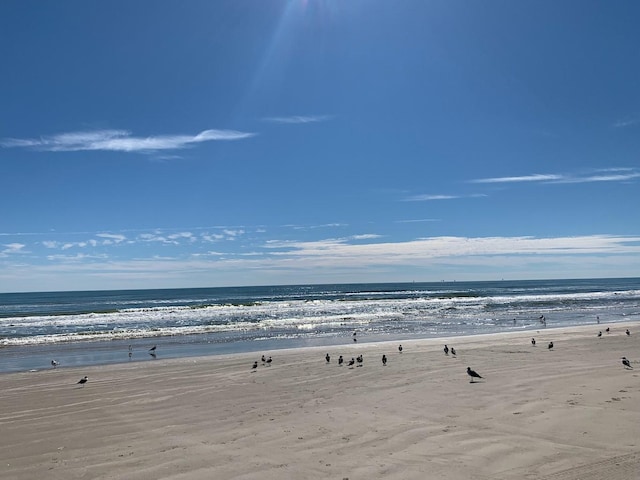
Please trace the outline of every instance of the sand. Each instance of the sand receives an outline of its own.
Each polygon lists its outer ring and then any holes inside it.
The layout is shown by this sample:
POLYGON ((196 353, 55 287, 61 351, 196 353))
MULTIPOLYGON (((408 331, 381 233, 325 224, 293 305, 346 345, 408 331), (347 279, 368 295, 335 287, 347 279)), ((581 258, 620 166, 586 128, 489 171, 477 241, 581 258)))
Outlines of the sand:
POLYGON ((46 369, 42 371, 0 375, 0 478, 5 479, 254 479, 488 479, 611 480, 640 479, 640 323, 610 324, 612 332, 598 339, 596 333, 607 325, 468 337, 403 342, 404 352, 399 354, 396 343, 360 343, 340 346, 265 352, 273 357, 273 365, 250 368, 257 355, 249 354, 136 363, 102 367, 46 369), (348 359, 363 354, 363 367, 336 366, 340 353, 348 359), (465 367, 470 366, 485 378, 470 384, 465 367), (457 349, 457 357, 442 353, 444 342, 457 349), (635 370, 625 369, 619 359, 625 354, 635 370), (75 384, 84 374, 90 377, 85 387, 75 384), (389 357, 386 367, 380 362, 383 352, 389 357), (327 351, 332 356, 330 365, 323 359, 327 351), (556 346, 550 351, 546 345, 551 339, 556 346), (536 336, 537 346, 530 345, 531 336, 536 336))

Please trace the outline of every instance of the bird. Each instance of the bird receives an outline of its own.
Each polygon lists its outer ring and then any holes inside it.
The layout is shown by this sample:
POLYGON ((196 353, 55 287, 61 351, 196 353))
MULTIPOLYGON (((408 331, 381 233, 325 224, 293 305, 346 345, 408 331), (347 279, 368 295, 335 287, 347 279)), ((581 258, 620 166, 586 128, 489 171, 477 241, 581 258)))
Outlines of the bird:
POLYGON ((88 376, 84 376, 84 377, 80 379, 77 383, 83 386, 86 384, 88 380, 88 376))
POLYGON ((536 341, 535 338, 532 338, 531 341, 532 346, 535 346, 536 345, 536 341))
POLYGON ((633 369, 633 368, 630 363, 630 362, 627 358, 623 356, 622 359, 622 363, 624 367, 629 369, 633 369))
POLYGON ((385 356, 383 353, 382 358, 382 362, 383 366, 386 366, 387 360, 386 354, 385 356))
POLYGON ((400 354, 401 352, 402 354, 403 349, 402 345, 399 345, 398 349, 400 354))
POLYGON ((471 382, 469 383, 474 383, 474 378, 483 378, 483 377, 469 367, 467 367, 467 373, 471 378, 471 382))
POLYGON ((352 357, 350 361, 348 362, 348 366, 351 367, 355 364, 355 359, 352 357))
POLYGON ((363 366, 363 357, 362 355, 358 355, 360 356, 356 357, 356 360, 358 364, 358 368, 359 367, 363 366))
POLYGON ((155 352, 157 348, 157 345, 155 345, 149 349, 149 352, 155 352))
POLYGON ((59 362, 55 360, 51 360, 51 364, 53 368, 56 368, 59 364, 59 362))
POLYGON ((263 364, 264 365, 266 361, 266 357, 263 355, 262 354, 261 360, 263 364))
POLYGON ((630 332, 628 328, 626 331, 626 335, 629 336, 632 334, 630 332))
POLYGON ((610 333, 610 328, 608 327, 604 330, 608 333, 610 333))
POLYGON ((454 347, 451 347, 451 354, 454 356, 456 356, 456 351, 454 347))
POLYGON ((258 362, 256 361, 255 360, 252 366, 252 370, 253 368, 254 370, 257 369, 258 365, 258 362))
POLYGON ((338 365, 341 366, 342 366, 344 360, 342 355, 340 355, 338 361, 338 365))
POLYGON ((266 363, 269 367, 271 365, 272 361, 271 355, 266 361, 266 363))
POLYGON ((548 347, 549 350, 553 349, 554 345, 553 342, 549 342, 548 347))
POLYGON ((602 331, 599 331, 597 335, 599 337, 603 336, 602 335, 602 331))
POLYGON ((326 363, 330 363, 330 355, 327 353, 325 357, 326 361, 326 363))
POLYGON ((449 349, 447 345, 445 345, 443 350, 446 356, 447 354, 448 356, 449 350, 449 349))

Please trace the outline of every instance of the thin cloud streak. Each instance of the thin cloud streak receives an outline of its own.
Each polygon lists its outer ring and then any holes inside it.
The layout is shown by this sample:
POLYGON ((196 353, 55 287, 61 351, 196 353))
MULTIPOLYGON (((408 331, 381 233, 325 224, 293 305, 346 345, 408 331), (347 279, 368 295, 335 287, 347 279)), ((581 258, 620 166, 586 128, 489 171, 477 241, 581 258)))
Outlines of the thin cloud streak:
POLYGON ((106 151, 129 152, 153 152, 163 150, 174 150, 187 148, 202 142, 228 140, 238 140, 253 137, 256 133, 243 132, 232 130, 221 130, 209 129, 194 135, 164 135, 144 137, 131 136, 131 132, 124 130, 103 130, 65 133, 33 139, 18 139, 8 138, 0 141, 0 146, 7 148, 24 148, 41 151, 63 152, 68 151, 106 151))
POLYGON ((409 202, 426 201, 451 200, 455 199, 472 198, 482 198, 488 196, 484 194, 457 195, 443 195, 423 194, 406 197, 403 201, 409 202))
POLYGON ((535 174, 523 176, 497 177, 471 180, 470 183, 485 184, 508 183, 519 183, 526 182, 550 184, 571 184, 601 182, 623 182, 635 179, 640 177, 640 172, 632 168, 609 168, 595 170, 588 174, 567 175, 563 174, 535 174), (609 173, 607 174, 592 174, 594 172, 609 173), (625 173, 614 173, 615 172, 627 172, 625 173))
POLYGON ((289 124, 301 124, 321 122, 329 120, 334 117, 330 115, 297 115, 299 116, 275 117, 267 117, 263 118, 263 121, 274 123, 289 124))
POLYGON ((552 174, 534 174, 530 175, 521 176, 499 177, 487 178, 472 180, 471 183, 507 183, 530 182, 540 182, 557 180, 561 180, 563 177, 562 175, 552 174))

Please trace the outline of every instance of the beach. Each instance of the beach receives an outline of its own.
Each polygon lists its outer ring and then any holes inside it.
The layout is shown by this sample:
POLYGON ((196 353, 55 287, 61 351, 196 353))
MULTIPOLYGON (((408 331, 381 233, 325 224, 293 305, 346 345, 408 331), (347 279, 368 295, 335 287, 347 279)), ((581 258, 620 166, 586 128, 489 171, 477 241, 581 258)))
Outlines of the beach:
POLYGON ((398 350, 398 342, 358 343, 263 352, 274 359, 270 366, 261 362, 258 354, 248 353, 76 368, 60 368, 0 375, 0 477, 7 480, 46 479, 346 479, 533 479, 576 480, 609 478, 613 480, 640 479, 640 323, 629 322, 494 334, 404 341, 402 354, 398 350), (362 354, 363 366, 348 368, 347 361, 362 354), (483 377, 471 383, 466 368, 471 367, 483 377), (633 369, 625 369, 619 358, 627 356, 633 369), (442 352, 445 344, 456 349, 456 356, 442 352), (346 359, 344 366, 336 364, 340 354, 346 359), (86 386, 75 383, 87 374, 86 386), (389 359, 385 367, 380 360, 383 354, 389 359))

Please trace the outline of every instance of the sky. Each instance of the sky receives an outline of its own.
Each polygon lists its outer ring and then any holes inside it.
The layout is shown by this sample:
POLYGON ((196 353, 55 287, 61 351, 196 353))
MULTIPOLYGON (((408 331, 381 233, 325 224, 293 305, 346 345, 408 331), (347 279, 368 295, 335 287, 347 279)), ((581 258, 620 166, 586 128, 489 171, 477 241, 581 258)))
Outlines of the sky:
POLYGON ((3 0, 0 9, 0 292, 202 287, 297 284, 615 277, 640 277, 640 2, 575 0, 188 0, 113 0, 108 2, 3 0))

